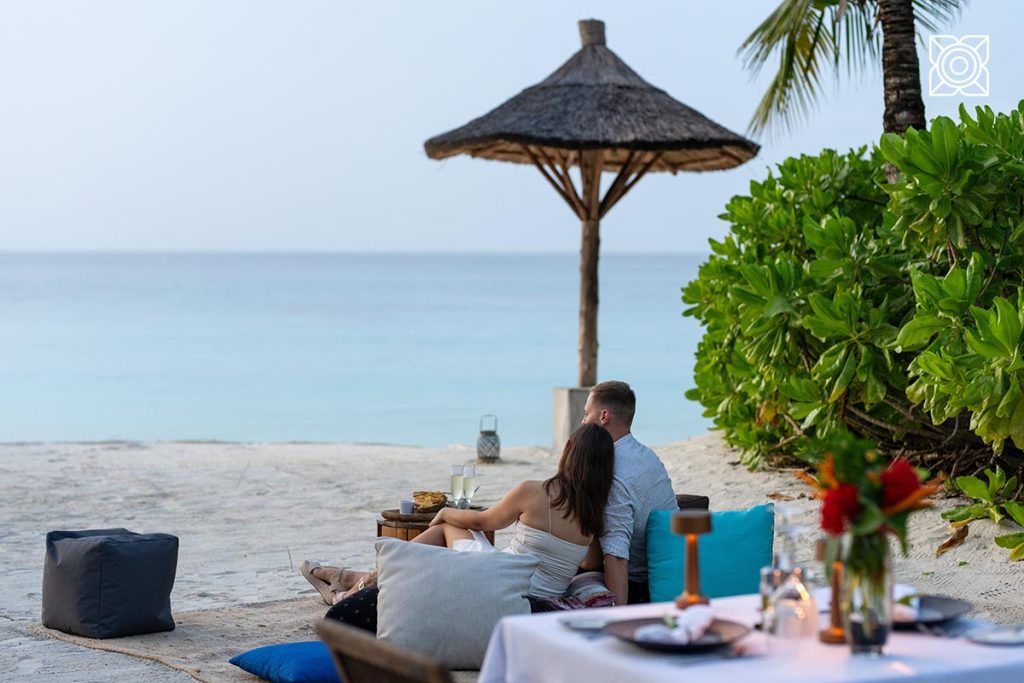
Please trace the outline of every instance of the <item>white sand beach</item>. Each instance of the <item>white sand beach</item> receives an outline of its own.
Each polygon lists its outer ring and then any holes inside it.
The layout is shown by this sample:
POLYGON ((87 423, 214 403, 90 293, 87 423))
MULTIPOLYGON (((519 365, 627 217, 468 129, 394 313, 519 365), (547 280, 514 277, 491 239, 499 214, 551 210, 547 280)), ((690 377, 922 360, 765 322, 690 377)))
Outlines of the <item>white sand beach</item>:
MULTIPOLYGON (((0 680, 99 681, 103 680, 186 681, 192 677, 158 663, 52 640, 39 632, 44 535, 48 530, 122 527, 141 532, 167 532, 180 537, 180 555, 171 605, 176 613, 233 608, 314 595, 296 569, 304 558, 359 567, 370 566, 377 511, 393 507, 414 489, 445 489, 449 463, 474 461, 476 451, 464 445, 439 449, 358 444, 122 443, 82 443, 0 444, 0 680)), ((922 590, 967 598, 976 606, 975 616, 1004 623, 1024 621, 1024 566, 1007 561, 1007 552, 991 542, 997 531, 990 523, 975 523, 966 543, 935 560, 934 549, 947 535, 946 524, 932 510, 915 516, 911 532, 913 546, 909 558, 896 557, 897 578, 922 590)), ((804 487, 787 472, 747 472, 715 433, 654 448, 666 463, 678 492, 709 494, 713 510, 734 509, 785 498, 804 509, 810 529, 801 543, 803 560, 809 560, 815 534, 815 502, 807 497, 804 487)), ((479 467, 480 501, 487 505, 520 480, 550 476, 556 459, 548 448, 504 448, 500 463, 479 467)), ((236 608, 241 643, 254 625, 236 608)), ((263 642, 274 642, 274 622, 261 627, 263 642)), ((313 619, 321 611, 307 600, 313 619)), ((279 639, 294 639, 286 629, 279 639)), ((957 504, 946 499, 939 507, 957 504)))

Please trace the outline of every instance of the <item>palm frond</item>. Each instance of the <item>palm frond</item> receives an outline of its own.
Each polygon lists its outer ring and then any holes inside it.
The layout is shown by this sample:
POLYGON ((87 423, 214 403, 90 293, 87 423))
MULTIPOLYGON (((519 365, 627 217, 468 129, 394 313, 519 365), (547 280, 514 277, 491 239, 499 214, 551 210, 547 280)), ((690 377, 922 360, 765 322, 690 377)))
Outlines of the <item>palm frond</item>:
MULTIPOLYGON (((881 36, 876 23, 877 0, 782 0, 775 10, 751 33, 739 49, 745 67, 755 78, 767 64, 777 59, 778 69, 756 109, 747 130, 754 135, 776 125, 782 129, 791 130, 808 116, 818 97, 824 68, 830 65, 836 77, 843 71, 850 77, 863 74, 880 61, 881 36)), ((919 30, 933 32, 955 20, 970 0, 911 0, 919 30)))
POLYGON ((769 61, 778 58, 778 69, 756 109, 748 128, 753 133, 764 131, 772 123, 779 122, 785 128, 790 129, 807 116, 820 90, 822 69, 830 63, 836 63, 839 56, 831 19, 835 12, 835 7, 825 7, 814 0, 783 0, 773 13, 746 39, 740 49, 745 67, 756 76, 769 61))
POLYGON ((969 0, 912 0, 914 15, 921 28, 925 29, 931 33, 949 25, 959 17, 963 8, 967 5, 969 0))

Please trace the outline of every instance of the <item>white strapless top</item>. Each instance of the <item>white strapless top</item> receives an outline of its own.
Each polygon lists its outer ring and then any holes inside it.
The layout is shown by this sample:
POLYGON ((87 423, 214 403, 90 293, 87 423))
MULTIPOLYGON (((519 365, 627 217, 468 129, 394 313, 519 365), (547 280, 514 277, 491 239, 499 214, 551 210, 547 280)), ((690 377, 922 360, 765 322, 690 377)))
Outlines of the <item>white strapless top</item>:
POLYGON ((519 554, 534 554, 542 558, 531 579, 529 594, 546 597, 562 597, 567 590, 571 579, 577 574, 580 564, 586 556, 589 546, 573 543, 559 538, 547 531, 539 530, 517 521, 513 538, 510 545, 504 552, 519 554))

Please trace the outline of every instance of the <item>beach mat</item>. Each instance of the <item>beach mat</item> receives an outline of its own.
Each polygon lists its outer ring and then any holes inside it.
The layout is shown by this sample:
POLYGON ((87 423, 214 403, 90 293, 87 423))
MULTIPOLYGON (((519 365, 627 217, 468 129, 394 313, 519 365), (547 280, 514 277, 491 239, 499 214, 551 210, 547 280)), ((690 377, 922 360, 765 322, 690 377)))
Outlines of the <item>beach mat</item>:
MULTIPOLYGON (((100 640, 77 636, 46 628, 34 623, 29 630, 35 633, 84 647, 122 654, 156 662, 185 673, 204 683, 255 682, 259 679, 230 664, 227 660, 238 654, 260 646, 318 639, 313 625, 324 616, 327 608, 318 597, 251 604, 237 607, 174 613, 177 628, 173 631, 100 640)), ((455 683, 476 683, 478 672, 452 672, 455 683)))

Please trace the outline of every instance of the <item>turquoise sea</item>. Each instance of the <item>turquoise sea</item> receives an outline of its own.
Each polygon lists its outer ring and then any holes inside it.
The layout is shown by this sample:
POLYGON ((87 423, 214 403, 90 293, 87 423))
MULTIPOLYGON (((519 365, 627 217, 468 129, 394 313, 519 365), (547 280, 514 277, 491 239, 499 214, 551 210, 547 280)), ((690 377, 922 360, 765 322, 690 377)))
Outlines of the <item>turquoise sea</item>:
MULTIPOLYGON (((504 444, 550 444, 551 388, 575 384, 579 258, 574 255, 237 254, 0 254, 0 441, 187 440, 375 442, 430 446, 475 442, 480 415, 494 412, 504 444)), ((600 267, 599 378, 629 380, 640 397, 634 431, 646 443, 664 443, 706 431, 709 422, 683 394, 692 384, 692 363, 701 328, 681 313, 680 288, 694 276, 702 255, 625 255, 603 254, 600 267)))

